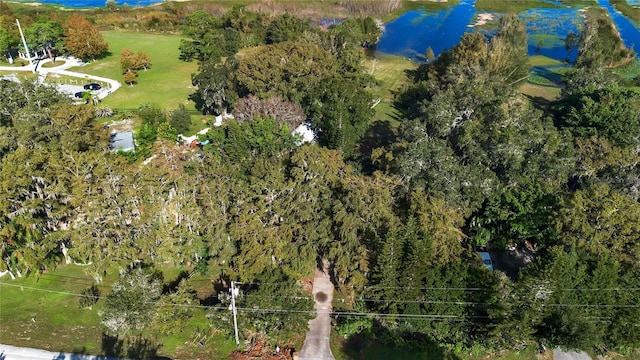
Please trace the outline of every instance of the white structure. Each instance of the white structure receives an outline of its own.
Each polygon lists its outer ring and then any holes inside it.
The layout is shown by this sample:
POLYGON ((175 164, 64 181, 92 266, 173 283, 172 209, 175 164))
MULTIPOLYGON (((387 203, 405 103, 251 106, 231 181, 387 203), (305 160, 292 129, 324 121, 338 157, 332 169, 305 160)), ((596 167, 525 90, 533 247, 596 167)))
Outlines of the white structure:
POLYGON ((20 24, 18 19, 16 19, 16 21, 21 37, 23 44, 24 47, 26 52, 27 58, 30 64, 32 64, 32 60, 29 51, 24 35, 20 24))
POLYGON ((127 131, 129 132, 112 133, 110 141, 110 149, 114 151, 120 151, 131 152, 135 151, 135 145, 133 135, 133 131, 127 131))

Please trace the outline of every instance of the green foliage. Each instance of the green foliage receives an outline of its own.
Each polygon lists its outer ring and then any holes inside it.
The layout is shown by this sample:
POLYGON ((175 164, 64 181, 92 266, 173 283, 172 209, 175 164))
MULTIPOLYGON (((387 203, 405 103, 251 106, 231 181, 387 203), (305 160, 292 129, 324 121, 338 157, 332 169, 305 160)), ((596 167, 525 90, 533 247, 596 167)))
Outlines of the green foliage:
POLYGON ((288 41, 295 41, 306 31, 310 30, 311 26, 309 20, 303 20, 291 15, 284 13, 273 18, 267 29, 267 43, 272 44, 288 41))
POLYGON ((155 313, 152 324, 153 328, 164 334, 174 334, 184 332, 188 322, 194 314, 194 307, 198 305, 195 293, 186 280, 182 280, 174 291, 160 296, 155 304, 155 313))
POLYGON ((47 21, 45 22, 41 21, 33 24, 27 28, 25 36, 29 39, 30 43, 46 51, 48 56, 52 58, 57 54, 62 52, 63 48, 63 44, 64 30, 62 24, 56 21, 47 21))
POLYGON ((251 94, 263 99, 275 96, 279 96, 287 100, 300 104, 316 85, 334 76, 336 69, 336 63, 329 52, 314 44, 298 42, 284 42, 263 47, 246 52, 238 61, 238 67, 235 72, 237 84, 238 94, 244 96, 251 94))
POLYGON ((226 112, 228 108, 234 104, 238 97, 234 82, 235 77, 234 72, 237 66, 235 59, 231 58, 220 64, 208 61, 200 63, 199 72, 192 76, 192 85, 198 88, 191 98, 196 104, 196 108, 206 114, 208 113, 218 115, 226 112))
POLYGON ((100 291, 96 284, 92 284, 89 288, 83 290, 80 297, 78 299, 78 306, 82 309, 86 308, 91 309, 97 302, 100 296, 100 291))
POLYGON ((232 163, 241 164, 249 164, 254 158, 268 158, 295 147, 296 138, 291 134, 287 125, 283 125, 270 118, 263 119, 257 118, 250 123, 240 124, 232 120, 227 122, 221 127, 212 129, 204 136, 211 141, 210 147, 214 152, 222 155, 232 163))
POLYGON ((570 248, 578 249, 592 256, 605 253, 610 254, 619 262, 631 265, 636 263, 640 257, 640 246, 637 235, 640 231, 640 204, 626 196, 613 190, 605 183, 596 183, 583 190, 578 190, 561 201, 561 206, 556 217, 556 226, 561 242, 570 248))
POLYGON ((371 107, 373 100, 371 94, 363 88, 365 83, 343 78, 333 78, 321 82, 311 93, 309 97, 310 104, 306 107, 309 118, 312 119, 312 128, 316 131, 318 140, 321 145, 334 149, 341 149, 347 159, 353 156, 360 139, 364 134, 370 120, 374 113, 371 107))
POLYGON ((113 284, 113 290, 107 297, 104 307, 100 313, 105 330, 108 334, 122 334, 126 335, 134 332, 139 332, 149 327, 153 318, 153 312, 156 301, 160 298, 162 290, 162 277, 161 273, 153 272, 139 268, 133 270, 122 275, 120 279, 113 284))
POLYGON ((473 224, 480 227, 471 229, 475 236, 482 235, 485 229, 490 237, 480 244, 485 246, 490 240, 495 248, 504 249, 508 245, 522 245, 526 242, 543 246, 554 242, 555 238, 552 223, 558 201, 554 195, 547 192, 546 186, 538 182, 528 181, 522 183, 517 187, 504 189, 500 191, 496 191, 486 202, 478 216, 478 223, 473 224))
MULTIPOLYGON (((242 309, 257 309, 253 311, 239 311, 237 318, 241 339, 249 339, 257 335, 268 339, 274 344, 290 344, 292 338, 306 331, 308 322, 313 316, 313 300, 300 286, 278 270, 264 272, 250 284, 241 284, 237 287, 236 306, 242 309)), ((230 287, 219 292, 218 297, 220 304, 225 310, 210 310, 207 315, 212 321, 214 327, 231 335, 233 327, 232 318, 226 309, 231 303, 230 287)))
POLYGON ((607 87, 593 90, 587 89, 566 99, 563 117, 563 126, 567 127, 575 136, 586 137, 595 136, 605 138, 615 145, 622 147, 632 147, 638 144, 637 134, 640 130, 640 90, 626 89, 614 85, 607 87))
POLYGON ((189 129, 191 125, 191 117, 189 113, 183 104, 180 104, 177 109, 170 112, 169 119, 170 124, 175 130, 178 134, 185 134, 189 129))
POLYGON ((190 40, 182 39, 180 46, 180 59, 186 61, 197 60, 201 62, 206 61, 217 63, 221 58, 235 55, 241 47, 258 45, 264 43, 266 29, 261 15, 248 11, 242 7, 235 7, 224 14, 222 18, 216 17, 203 10, 198 10, 190 13, 186 16, 182 26, 182 33, 190 40))
POLYGON ((628 292, 625 288, 631 284, 626 281, 635 275, 637 271, 626 267, 610 255, 590 255, 579 248, 564 250, 560 247, 551 248, 550 253, 546 260, 539 263, 527 271, 521 283, 523 287, 529 286, 536 300, 526 305, 539 336, 546 338, 554 344, 573 349, 585 349, 593 346, 613 347, 637 342, 636 334, 621 334, 617 333, 621 319, 626 316, 630 319, 638 319, 637 291, 628 292), (613 337, 612 332, 616 333, 619 337, 613 337))
POLYGON ((611 19, 603 12, 596 10, 591 10, 586 12, 586 17, 583 28, 580 35, 580 39, 578 47, 578 54, 575 65, 576 68, 588 68, 593 69, 601 67, 613 67, 626 64, 635 59, 635 51, 632 49, 626 49, 611 19))

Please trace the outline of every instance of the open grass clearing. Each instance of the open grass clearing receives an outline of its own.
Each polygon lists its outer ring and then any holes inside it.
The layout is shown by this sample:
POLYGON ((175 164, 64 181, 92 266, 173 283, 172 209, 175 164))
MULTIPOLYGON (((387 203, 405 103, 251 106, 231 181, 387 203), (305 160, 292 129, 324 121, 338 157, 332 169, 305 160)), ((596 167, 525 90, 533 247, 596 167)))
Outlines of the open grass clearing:
MULTIPOLYGON (((79 309, 77 295, 94 283, 92 278, 84 273, 84 267, 75 265, 65 265, 38 275, 34 274, 13 280, 7 275, 0 279, 0 338, 4 344, 37 348, 57 352, 67 352, 89 354, 104 354, 102 343, 102 327, 98 313, 105 301, 103 297, 90 309, 79 309)), ((234 341, 224 334, 211 335, 204 309, 199 308, 194 310, 194 315, 183 332, 170 336, 149 332, 144 333, 152 338, 157 338, 162 344, 159 355, 186 359, 205 358, 217 359, 226 358, 235 347, 234 341), (196 328, 202 329, 201 333, 207 335, 204 341, 204 346, 192 343, 197 335, 196 328)), ((111 285, 118 277, 118 272, 115 268, 107 273, 102 283, 97 284, 101 297, 107 296, 111 291, 111 285)), ((173 268, 163 269, 165 283, 173 282, 181 270, 173 268)), ((211 287, 210 283, 203 281, 201 277, 195 276, 193 286, 197 288, 211 287)))
POLYGON ((548 101, 552 101, 558 99, 560 96, 561 89, 559 87, 551 86, 546 86, 535 84, 529 83, 525 83, 519 87, 519 91, 523 94, 533 98, 541 98, 548 101))
POLYGON ((528 57, 528 63, 529 67, 540 66, 557 66, 565 64, 564 62, 545 56, 541 55, 534 55, 528 57))
POLYGON ((179 104, 183 104, 190 110, 195 109, 193 103, 187 98, 195 90, 191 84, 191 74, 197 72, 197 62, 186 62, 179 60, 179 46, 182 36, 123 31, 106 31, 102 33, 105 41, 109 43, 109 54, 104 58, 82 67, 71 68, 70 70, 114 79, 124 83, 120 65, 120 55, 123 49, 131 49, 134 53, 145 52, 150 56, 152 67, 148 70, 142 70, 138 72, 138 84, 131 86, 125 84, 117 91, 103 100, 103 106, 108 106, 115 109, 136 109, 143 104, 152 104, 168 110, 177 108, 179 104))
POLYGON ((393 124, 397 125, 397 121, 399 114, 393 106, 395 94, 402 89, 403 85, 407 82, 407 71, 413 70, 418 66, 413 62, 403 57, 399 56, 377 53, 375 57, 367 59, 364 64, 365 70, 375 78, 377 85, 370 90, 375 98, 379 98, 380 102, 375 108, 376 112, 374 120, 388 120, 393 124))

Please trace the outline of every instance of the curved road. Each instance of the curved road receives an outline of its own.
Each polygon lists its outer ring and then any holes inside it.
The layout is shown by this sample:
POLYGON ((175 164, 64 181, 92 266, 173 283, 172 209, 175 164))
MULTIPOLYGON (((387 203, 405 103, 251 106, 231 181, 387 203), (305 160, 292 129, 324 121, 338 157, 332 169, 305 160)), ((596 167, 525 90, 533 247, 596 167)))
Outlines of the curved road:
POLYGON ((32 64, 21 67, 16 67, 0 66, 0 70, 22 72, 26 71, 37 72, 41 82, 49 73, 99 81, 104 82, 109 84, 109 88, 94 92, 101 100, 121 87, 121 83, 115 80, 83 73, 66 70, 72 67, 84 66, 86 64, 78 59, 71 57, 58 57, 65 60, 65 63, 59 66, 50 68, 43 68, 42 65, 51 61, 51 59, 44 59, 39 62, 37 66, 32 64))

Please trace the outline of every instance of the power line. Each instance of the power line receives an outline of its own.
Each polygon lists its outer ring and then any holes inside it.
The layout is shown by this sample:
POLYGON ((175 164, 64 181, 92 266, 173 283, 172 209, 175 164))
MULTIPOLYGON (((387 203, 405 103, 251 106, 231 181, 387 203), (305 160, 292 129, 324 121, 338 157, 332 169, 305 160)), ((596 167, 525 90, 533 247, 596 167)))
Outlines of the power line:
MULTIPOLYGON (((63 291, 39 288, 22 285, 19 285, 0 282, 0 285, 38 291, 61 294, 80 297, 89 297, 101 299, 106 299, 106 296, 95 296, 63 291)), ((563 307, 577 307, 636 308, 640 307, 640 304, 633 305, 621 304, 541 304, 542 306, 563 307)), ((318 313, 314 310, 299 310, 277 309, 247 308, 236 308, 245 312, 263 312, 286 313, 318 313)), ((481 304, 492 305, 487 303, 459 302, 441 302, 425 300, 426 301, 402 300, 387 300, 365 299, 356 299, 356 301, 361 300, 367 300, 383 302, 415 303, 426 303, 481 304)), ((367 316, 410 316, 407 314, 394 314, 372 313, 348 312, 330 312, 331 314, 340 315, 367 316)), ((219 307, 202 305, 182 304, 168 304, 164 306, 188 307, 221 310, 228 310, 228 307, 219 307)), ((434 314, 425 316, 442 316, 434 314)), ((446 316, 458 316, 456 315, 443 315, 446 316)))

